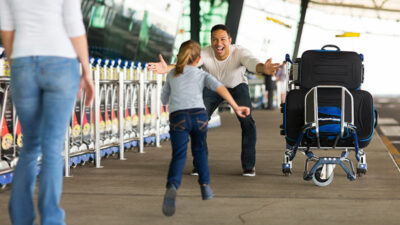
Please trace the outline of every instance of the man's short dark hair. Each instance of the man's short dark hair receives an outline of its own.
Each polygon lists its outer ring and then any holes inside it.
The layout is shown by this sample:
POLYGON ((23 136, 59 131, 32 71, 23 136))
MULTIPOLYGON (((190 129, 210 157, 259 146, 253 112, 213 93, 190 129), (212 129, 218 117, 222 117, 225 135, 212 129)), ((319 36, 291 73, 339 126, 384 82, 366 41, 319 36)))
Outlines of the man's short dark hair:
POLYGON ((227 32, 227 33, 230 38, 230 33, 228 27, 222 24, 216 24, 218 25, 214 25, 211 30, 211 34, 215 31, 219 30, 223 30, 227 32))

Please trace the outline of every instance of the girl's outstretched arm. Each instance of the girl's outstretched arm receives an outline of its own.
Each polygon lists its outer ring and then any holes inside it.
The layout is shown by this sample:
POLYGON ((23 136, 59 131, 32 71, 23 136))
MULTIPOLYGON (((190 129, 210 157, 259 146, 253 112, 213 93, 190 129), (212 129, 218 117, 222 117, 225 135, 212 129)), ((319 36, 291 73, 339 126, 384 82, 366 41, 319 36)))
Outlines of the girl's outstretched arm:
POLYGON ((231 105, 235 112, 239 117, 244 118, 250 114, 250 108, 248 107, 242 106, 238 106, 237 104, 225 86, 221 85, 216 90, 217 93, 223 98, 231 105))

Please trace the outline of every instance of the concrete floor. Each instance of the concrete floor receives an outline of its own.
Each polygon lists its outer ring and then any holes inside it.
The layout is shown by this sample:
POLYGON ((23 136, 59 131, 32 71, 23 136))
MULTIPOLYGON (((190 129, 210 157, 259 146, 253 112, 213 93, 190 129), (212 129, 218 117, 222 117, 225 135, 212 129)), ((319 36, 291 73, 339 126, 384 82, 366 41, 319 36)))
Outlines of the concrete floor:
MULTIPOLYGON (((281 166, 285 145, 284 138, 278 134, 282 115, 276 111, 255 111, 254 116, 258 131, 256 177, 241 177, 240 155, 241 137, 240 126, 234 115, 225 112, 221 114, 222 126, 209 131, 208 135, 211 184, 216 196, 210 201, 201 201, 200 190, 195 177, 188 175, 192 167, 190 156, 186 165, 182 185, 178 192, 176 214, 169 218, 162 215, 161 208, 171 151, 170 142, 164 142, 162 148, 149 147, 145 149, 146 153, 141 154, 130 151, 126 153, 126 162, 110 158, 102 161, 104 168, 96 169, 88 165, 71 170, 73 177, 64 179, 64 189, 61 204, 66 212, 66 223, 72 225, 84 225, 88 224, 103 225, 142 225, 175 224, 179 225, 204 224, 210 225, 259 224, 285 225, 358 224, 400 224, 400 173, 390 157, 385 146, 376 134, 367 149, 368 174, 355 181, 349 181, 340 167, 335 168, 335 179, 328 187, 316 187, 313 182, 302 180, 305 157, 299 153, 294 161, 294 172, 289 178, 282 175, 281 166)), ((9 189, 0 193, 0 225, 10 225, 7 208, 10 191, 9 189)), ((321 152, 326 155, 339 156, 341 151, 321 152)))

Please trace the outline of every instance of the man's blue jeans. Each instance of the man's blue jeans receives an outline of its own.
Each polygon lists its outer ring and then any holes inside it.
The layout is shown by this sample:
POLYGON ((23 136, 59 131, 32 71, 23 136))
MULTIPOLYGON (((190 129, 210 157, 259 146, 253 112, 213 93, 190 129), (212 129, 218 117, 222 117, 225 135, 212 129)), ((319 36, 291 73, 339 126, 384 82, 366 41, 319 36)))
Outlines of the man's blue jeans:
POLYGON ((187 145, 190 135, 192 153, 195 161, 198 166, 199 178, 198 180, 199 184, 210 184, 210 178, 207 156, 205 150, 205 140, 207 131, 208 119, 206 111, 200 108, 201 109, 192 109, 176 111, 170 114, 170 134, 172 149, 172 158, 169 169, 167 187, 172 184, 178 189, 181 183, 182 175, 186 159, 187 145))
POLYGON ((22 129, 24 143, 19 155, 19 160, 14 172, 9 209, 11 220, 14 225, 33 225, 36 217, 33 200, 38 162, 38 157, 42 155, 39 183, 38 207, 40 212, 42 225, 63 225, 65 214, 59 205, 62 189, 63 172, 64 164, 62 155, 66 131, 72 114, 73 106, 78 92, 80 77, 78 59, 48 56, 31 56, 31 57, 14 58, 11 68, 11 94, 22 129))
MULTIPOLYGON (((251 169, 255 167, 256 155, 256 126, 251 114, 244 118, 236 117, 239 119, 242 131, 241 161, 243 170, 247 170, 251 169)), ((228 88, 228 90, 236 102, 240 106, 246 106, 252 109, 251 100, 250 98, 248 84, 243 83, 233 88, 228 88)), ((209 118, 210 118, 212 114, 222 102, 224 99, 215 92, 210 90, 211 89, 204 88, 203 93, 203 98, 209 118)), ((206 152, 208 153, 207 143, 206 145, 206 152)), ((197 168, 196 163, 194 163, 195 167, 197 168)))

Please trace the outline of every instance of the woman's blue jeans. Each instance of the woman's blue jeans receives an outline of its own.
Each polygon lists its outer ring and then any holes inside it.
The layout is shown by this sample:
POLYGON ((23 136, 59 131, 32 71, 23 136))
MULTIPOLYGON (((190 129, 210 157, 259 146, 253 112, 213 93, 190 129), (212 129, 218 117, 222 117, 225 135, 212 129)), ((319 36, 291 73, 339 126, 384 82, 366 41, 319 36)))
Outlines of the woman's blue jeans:
POLYGON ((18 163, 14 171, 9 209, 11 220, 14 225, 33 225, 36 217, 33 200, 37 173, 38 157, 42 155, 40 168, 38 205, 42 225, 56 225, 65 224, 64 220, 65 214, 59 205, 62 189, 63 172, 64 164, 62 155, 66 131, 72 114, 73 106, 78 92, 80 77, 78 59, 48 56, 33 56, 29 57, 14 58, 11 68, 11 94, 21 126, 23 135, 23 147, 20 152, 18 163))
POLYGON ((210 178, 207 156, 205 150, 205 140, 207 131, 208 119, 207 112, 203 109, 199 108, 197 109, 192 109, 176 111, 170 114, 170 134, 172 149, 172 158, 169 169, 167 187, 172 184, 178 189, 181 183, 183 170, 186 160, 187 145, 190 135, 191 141, 191 147, 194 160, 198 166, 199 178, 198 180, 199 184, 210 184, 210 178))

